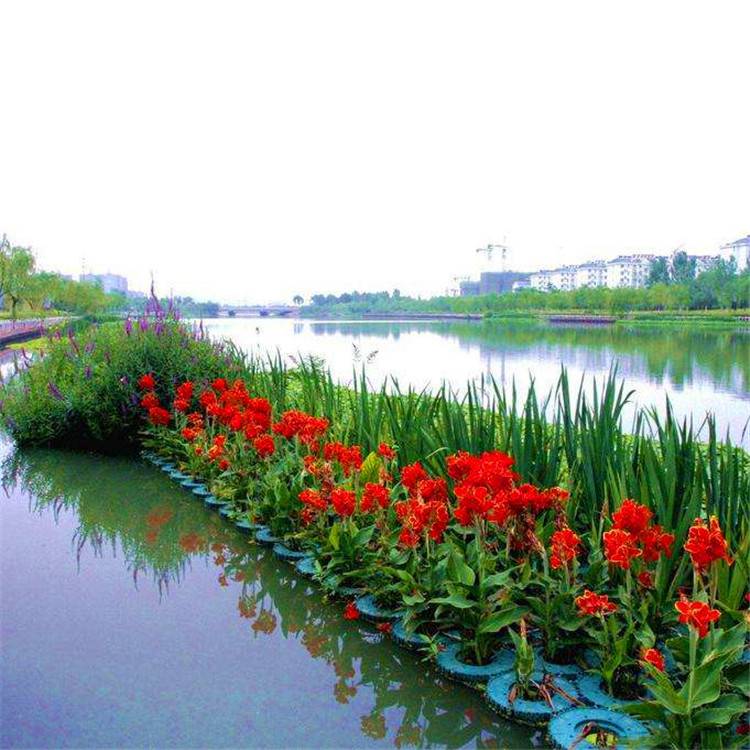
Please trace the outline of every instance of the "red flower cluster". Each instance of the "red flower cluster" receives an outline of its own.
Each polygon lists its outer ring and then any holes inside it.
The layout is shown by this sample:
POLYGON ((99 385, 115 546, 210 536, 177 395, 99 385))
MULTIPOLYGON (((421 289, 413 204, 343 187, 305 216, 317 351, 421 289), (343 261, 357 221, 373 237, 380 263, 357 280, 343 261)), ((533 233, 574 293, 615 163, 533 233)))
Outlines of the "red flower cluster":
POLYGON ((506 505, 508 492, 512 489, 518 476, 512 469, 513 459, 508 455, 498 451, 485 452, 477 456, 462 451, 447 458, 446 462, 449 476, 454 480, 454 492, 458 501, 454 511, 455 518, 462 526, 470 526, 478 519, 492 521, 500 524, 504 523, 508 516, 506 505))
POLYGON ((379 484, 369 482, 365 484, 363 493, 360 502, 360 510, 364 513, 369 513, 378 507, 384 509, 388 507, 390 503, 390 490, 386 486, 379 484))
POLYGON ((355 602, 351 601, 346 605, 344 613, 344 618, 348 620, 354 620, 359 619, 360 614, 355 602))
POLYGON ((447 501, 447 486, 444 479, 431 479, 420 463, 416 462, 403 468, 401 474, 401 484, 408 490, 408 499, 398 502, 394 506, 396 515, 402 526, 398 541, 404 546, 416 547, 425 532, 432 541, 440 542, 449 521, 449 515, 447 501))
POLYGON ((646 562, 654 562, 663 554, 670 558, 674 541, 674 535, 665 532, 658 524, 650 525, 653 514, 649 508, 630 499, 625 499, 618 511, 613 514, 613 528, 603 534, 603 538, 605 557, 610 564, 626 570, 630 569, 633 560, 640 557, 646 562))
POLYGON ((165 409, 159 406, 154 406, 148 409, 148 416, 149 420, 153 425, 162 426, 166 426, 170 421, 170 413, 165 409))
POLYGON ((708 634, 710 622, 714 622, 720 618, 720 610, 710 608, 708 604, 700 601, 690 601, 685 595, 681 595, 680 600, 675 603, 675 607, 679 614, 678 618, 679 622, 695 628, 700 638, 704 637, 708 634))
POLYGON ((713 562, 724 559, 730 565, 732 561, 728 551, 728 545, 724 537, 716 517, 712 515, 708 528, 702 519, 696 519, 694 523, 689 530, 687 541, 683 547, 690 555, 694 567, 700 571, 706 570, 713 562))
POLYGON ((579 615, 604 615, 616 611, 617 607, 614 603, 609 601, 609 597, 603 594, 599 595, 585 588, 584 594, 579 596, 575 599, 575 603, 579 611, 579 615))
POLYGON ((342 517, 349 517, 355 512, 356 506, 356 497, 355 492, 338 487, 332 490, 331 495, 331 503, 336 513, 342 517))
POLYGON ((551 539, 551 550, 550 563, 552 568, 555 569, 565 566, 576 558, 580 544, 580 538, 576 533, 566 526, 553 533, 551 539))
POLYGON ((379 444, 378 453, 382 458, 386 460, 390 460, 394 459, 396 454, 393 447, 384 442, 379 444))
POLYGON ((304 412, 291 410, 283 413, 280 420, 272 426, 272 431, 290 440, 295 437, 303 444, 312 447, 323 435, 329 427, 328 419, 315 417, 304 412))
POLYGON ((253 445, 260 458, 266 458, 274 454, 276 448, 273 437, 269 434, 265 434, 255 438, 253 441, 253 445))
POLYGON ((362 464, 361 448, 357 445, 347 446, 339 442, 326 443, 323 449, 323 455, 325 460, 339 463, 345 476, 350 476, 353 471, 359 471, 362 464))
POLYGON ((156 383, 155 379, 152 374, 144 374, 138 381, 138 386, 141 390, 146 391, 151 391, 156 387, 156 383))
POLYGON ((665 660, 663 654, 654 648, 643 649, 641 656, 642 661, 646 662, 655 667, 658 671, 663 672, 665 668, 665 660))
POLYGON ((176 388, 176 396, 173 405, 175 410, 181 412, 187 412, 193 397, 193 383, 190 381, 186 381, 176 388))

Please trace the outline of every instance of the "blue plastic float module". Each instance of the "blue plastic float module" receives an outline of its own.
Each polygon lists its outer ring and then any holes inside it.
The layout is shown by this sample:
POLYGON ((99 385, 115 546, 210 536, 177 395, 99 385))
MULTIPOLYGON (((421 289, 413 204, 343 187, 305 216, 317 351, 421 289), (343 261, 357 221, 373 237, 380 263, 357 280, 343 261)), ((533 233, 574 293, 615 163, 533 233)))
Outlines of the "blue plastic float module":
POLYGON ((199 497, 205 497, 211 494, 211 491, 204 485, 200 485, 192 489, 193 494, 199 497))
POLYGON ((584 675, 584 670, 577 664, 573 663, 567 664, 548 661, 543 655, 543 651, 541 647, 534 647, 535 660, 540 669, 549 674, 561 677, 566 677, 572 680, 576 680, 584 675))
POLYGON ((202 483, 191 478, 186 479, 180 482, 181 486, 187 489, 192 490, 201 487, 205 487, 202 483))
POLYGON ((255 532, 264 527, 259 524, 253 523, 246 519, 238 519, 240 520, 235 520, 235 524, 238 529, 246 533, 255 532))
POLYGON ((452 643, 444 643, 442 648, 438 653, 436 661, 438 668, 448 676, 454 679, 471 684, 481 684, 494 677, 514 669, 514 654, 506 649, 500 649, 489 663, 482 665, 467 664, 459 659, 459 654, 465 646, 463 643, 456 642, 452 643))
POLYGON ((281 540, 273 535, 270 528, 266 526, 263 526, 256 531, 255 538, 258 543, 268 546, 272 546, 281 541, 281 540))
MULTIPOLYGON (((519 722, 536 726, 546 724, 552 715, 568 709, 576 705, 558 692, 550 689, 551 705, 543 698, 532 700, 518 696, 512 703, 509 696, 511 690, 516 682, 516 674, 514 670, 492 678, 488 682, 486 692, 486 699, 493 708, 503 714, 519 722)), ((575 700, 580 698, 575 684, 561 677, 552 676, 555 685, 575 700)), ((531 679, 540 684, 544 678, 544 673, 540 669, 532 674, 531 679)))
POLYGON ((588 673, 583 675, 578 679, 577 684, 581 699, 586 703, 595 707, 606 708, 615 708, 625 705, 631 701, 623 700, 612 696, 607 693, 600 675, 593 673, 588 673))
POLYGON ((311 556, 306 556, 296 562, 295 566, 298 573, 305 577, 311 578, 315 576, 316 572, 316 566, 314 558, 311 556))
POLYGON ((624 742, 634 743, 629 747, 637 747, 637 739, 648 736, 648 731, 643 723, 627 715, 606 709, 593 707, 585 707, 569 709, 553 716, 549 724, 548 731, 549 739, 554 747, 564 750, 568 750, 573 747, 582 749, 591 746, 582 736, 582 732, 588 725, 592 725, 616 737, 616 744, 611 746, 612 750, 625 750, 624 742))
POLYGON ((309 556, 309 553, 302 551, 293 550, 287 547, 282 542, 278 542, 273 545, 272 551, 275 556, 280 559, 291 562, 295 562, 309 556))
POLYGON ((377 603, 375 596, 368 594, 356 599, 356 605, 359 612, 363 619, 377 623, 394 621, 400 617, 402 611, 394 610, 390 610, 380 607, 377 603))
POLYGON ((403 618, 400 618, 393 623, 391 634, 394 641, 399 645, 408 649, 417 650, 424 648, 429 643, 429 639, 426 635, 413 631, 409 631, 405 626, 403 618))
POLYGON ((204 496, 203 500, 205 504, 211 507, 218 508, 224 507, 226 505, 225 501, 218 498, 211 494, 204 496))

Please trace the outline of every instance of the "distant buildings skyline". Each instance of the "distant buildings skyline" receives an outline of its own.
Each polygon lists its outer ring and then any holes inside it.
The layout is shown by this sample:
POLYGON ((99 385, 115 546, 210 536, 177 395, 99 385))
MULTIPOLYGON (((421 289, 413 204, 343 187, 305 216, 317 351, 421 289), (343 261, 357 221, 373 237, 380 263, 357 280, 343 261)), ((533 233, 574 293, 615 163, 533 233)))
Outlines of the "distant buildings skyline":
MULTIPOLYGON (((465 280, 460 283, 460 295, 464 296, 530 289, 545 292, 554 290, 571 291, 576 289, 601 287, 614 288, 641 288, 647 284, 652 262, 658 258, 666 258, 671 262, 678 250, 669 256, 655 253, 641 253, 617 256, 609 260, 593 260, 578 264, 569 264, 550 269, 543 269, 526 273, 512 272, 482 272, 479 281, 465 280)), ((695 255, 686 253, 687 257, 694 262, 696 275, 707 271, 722 258, 734 259, 738 272, 746 270, 750 265, 750 234, 733 242, 721 246, 720 253, 713 255, 695 255)))

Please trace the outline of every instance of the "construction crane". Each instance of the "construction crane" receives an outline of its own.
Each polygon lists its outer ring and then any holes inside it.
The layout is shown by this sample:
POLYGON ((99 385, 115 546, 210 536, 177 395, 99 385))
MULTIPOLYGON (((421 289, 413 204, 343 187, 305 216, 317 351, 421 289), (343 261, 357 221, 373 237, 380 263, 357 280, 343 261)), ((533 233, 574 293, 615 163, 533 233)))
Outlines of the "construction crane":
POLYGON ((508 250, 507 246, 503 244, 489 244, 485 247, 476 249, 476 253, 486 253, 488 264, 492 262, 492 257, 495 252, 501 252, 501 271, 506 271, 506 262, 508 250))

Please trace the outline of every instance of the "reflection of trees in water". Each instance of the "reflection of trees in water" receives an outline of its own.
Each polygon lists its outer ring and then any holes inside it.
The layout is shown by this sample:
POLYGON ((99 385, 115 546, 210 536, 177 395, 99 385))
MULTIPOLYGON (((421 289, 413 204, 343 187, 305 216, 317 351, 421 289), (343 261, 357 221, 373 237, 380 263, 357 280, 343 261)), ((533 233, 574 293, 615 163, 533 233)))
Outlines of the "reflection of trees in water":
POLYGON ((319 335, 368 336, 397 339, 399 334, 425 332, 455 339, 460 347, 479 345, 483 358, 503 354, 508 358, 532 356, 557 362, 574 363, 583 369, 608 369, 613 360, 618 360, 622 374, 644 377, 659 381, 668 377, 678 389, 700 380, 708 380, 728 391, 742 395, 750 391, 750 333, 743 331, 715 331, 676 327, 657 328, 612 326, 554 326, 526 321, 520 322, 493 321, 471 322, 453 321, 372 323, 366 322, 310 324, 312 332, 319 335))
POLYGON ((40 449, 11 452, 2 465, 2 483, 7 492, 16 487, 29 495, 33 513, 77 512, 79 522, 72 541, 76 555, 89 548, 97 556, 122 553, 124 565, 136 580, 146 573, 164 593, 183 578, 194 559, 215 567, 217 585, 238 589, 237 616, 248 622, 249 635, 257 639, 277 634, 298 641, 312 658, 324 661, 331 668, 332 699, 344 705, 365 688, 373 694, 372 706, 360 719, 360 733, 375 740, 390 737, 398 747, 432 745, 529 746, 529 733, 500 721, 481 705, 475 692, 443 681, 419 656, 401 650, 368 625, 343 621, 341 603, 326 602, 320 589, 295 574, 292 567, 254 545, 217 514, 192 501, 161 473, 132 461, 40 449))

